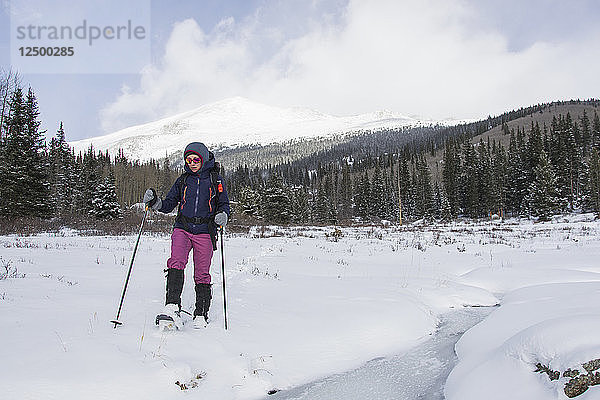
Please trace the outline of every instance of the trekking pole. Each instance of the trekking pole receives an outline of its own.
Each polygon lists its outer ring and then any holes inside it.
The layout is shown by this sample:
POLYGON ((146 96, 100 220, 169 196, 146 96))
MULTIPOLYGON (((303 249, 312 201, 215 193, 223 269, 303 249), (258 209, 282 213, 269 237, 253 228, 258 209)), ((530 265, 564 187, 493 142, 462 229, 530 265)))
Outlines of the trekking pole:
POLYGON ((225 270, 224 255, 223 232, 223 226, 220 226, 220 245, 221 249, 222 271, 222 282, 223 294, 224 314, 224 318, 225 330, 229 329, 228 328, 227 316, 226 293, 226 287, 225 270))
POLYGON ((122 325, 122 323, 119 319, 124 299, 130 277, 132 270, 133 265, 135 256, 137 251, 140 239, 149 210, 149 208, 146 204, 144 215, 140 226, 138 235, 135 246, 133 252, 128 272, 122 294, 120 301, 120 303, 117 314, 115 319, 109 322, 114 323, 115 330, 117 326, 122 325))

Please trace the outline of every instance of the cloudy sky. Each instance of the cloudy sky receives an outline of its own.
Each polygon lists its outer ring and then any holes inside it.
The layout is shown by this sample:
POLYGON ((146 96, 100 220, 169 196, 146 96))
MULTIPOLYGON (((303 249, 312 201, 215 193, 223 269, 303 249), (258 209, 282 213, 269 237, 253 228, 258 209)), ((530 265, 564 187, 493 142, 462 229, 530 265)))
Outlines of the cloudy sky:
MULTIPOLYGON (((240 96, 275 106, 303 106, 338 115, 348 115, 385 109, 430 118, 478 118, 541 102, 579 98, 600 98, 600 0, 411 0, 138 0, 136 9, 148 11, 151 55, 143 66, 130 73, 23 74, 23 82, 36 90, 45 128, 54 133, 59 121, 64 120, 68 141, 95 136, 131 125, 150 121, 233 96, 240 96)), ((0 23, 0 67, 10 69, 11 10, 4 1, 0 23)), ((79 13, 92 12, 97 2, 82 1, 79 13)), ((130 13, 135 20, 135 11, 114 6, 114 15, 130 13)), ((33 7, 42 0, 12 0, 33 7)), ((55 6, 54 12, 64 15, 72 10, 55 6)))

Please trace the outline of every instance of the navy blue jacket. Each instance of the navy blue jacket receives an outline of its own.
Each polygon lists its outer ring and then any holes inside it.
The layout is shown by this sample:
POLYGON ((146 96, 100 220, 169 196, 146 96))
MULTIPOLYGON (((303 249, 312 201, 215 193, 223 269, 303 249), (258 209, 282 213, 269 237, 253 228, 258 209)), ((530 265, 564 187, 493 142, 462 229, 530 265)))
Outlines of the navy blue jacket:
MULTIPOLYGON (((210 173, 215 163, 212 153, 209 159, 197 173, 193 173, 186 164, 185 167, 185 182, 183 182, 183 192, 178 183, 179 179, 174 184, 163 201, 161 207, 158 211, 165 213, 171 212, 175 207, 179 207, 178 212, 187 217, 192 218, 202 218, 213 217, 216 213, 225 212, 230 216, 230 210, 229 201, 224 181, 219 175, 219 179, 222 183, 223 192, 217 194, 218 188, 212 186, 210 173)), ((188 229, 180 222, 176 220, 174 227, 186 230, 193 234, 209 233, 208 224, 187 224, 188 229)))

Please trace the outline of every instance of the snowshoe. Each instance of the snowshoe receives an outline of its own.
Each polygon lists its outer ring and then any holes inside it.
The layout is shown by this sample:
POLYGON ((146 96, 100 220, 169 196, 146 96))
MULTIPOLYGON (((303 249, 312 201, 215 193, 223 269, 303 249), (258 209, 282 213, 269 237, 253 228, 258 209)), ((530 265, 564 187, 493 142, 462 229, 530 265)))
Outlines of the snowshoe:
POLYGON ((161 331, 170 330, 182 329, 183 325, 183 321, 180 315, 180 310, 178 304, 167 304, 164 309, 162 313, 158 314, 156 317, 155 323, 161 331))
POLYGON ((193 320, 192 325, 194 329, 202 329, 207 327, 208 323, 208 318, 205 317, 201 315, 197 315, 196 317, 195 315, 193 320))

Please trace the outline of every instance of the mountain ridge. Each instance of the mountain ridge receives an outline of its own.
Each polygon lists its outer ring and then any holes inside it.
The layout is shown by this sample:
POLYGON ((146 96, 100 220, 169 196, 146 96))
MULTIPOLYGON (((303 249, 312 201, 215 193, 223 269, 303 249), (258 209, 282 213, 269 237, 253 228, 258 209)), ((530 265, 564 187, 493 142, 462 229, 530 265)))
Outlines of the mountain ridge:
POLYGON ((92 145, 97 150, 106 151, 115 156, 121 148, 128 158, 144 161, 163 158, 181 150, 188 142, 201 141, 211 148, 224 149, 252 145, 264 145, 287 142, 292 139, 309 139, 374 130, 393 129, 440 124, 454 124, 462 121, 437 121, 406 116, 402 114, 386 110, 348 116, 335 116, 312 109, 300 107, 277 107, 251 101, 242 97, 232 97, 154 121, 122 129, 106 135, 70 142, 76 152, 87 150, 92 145))

